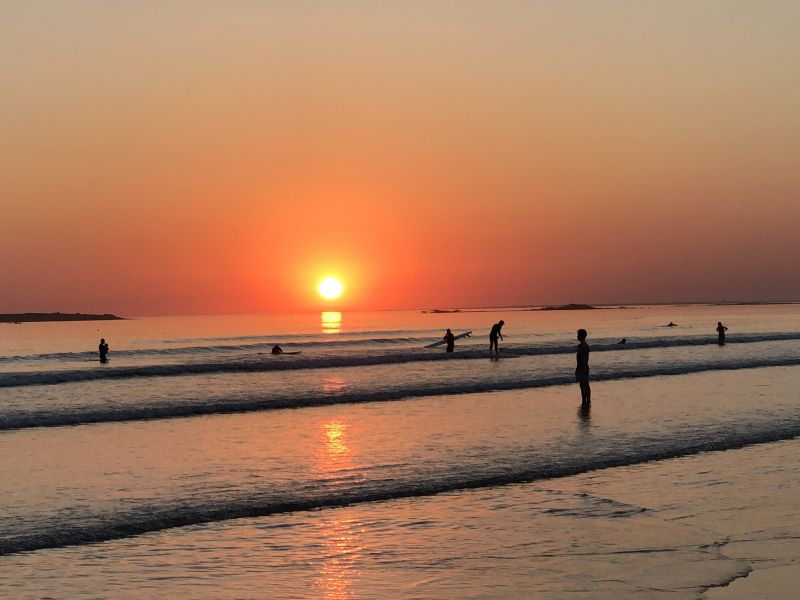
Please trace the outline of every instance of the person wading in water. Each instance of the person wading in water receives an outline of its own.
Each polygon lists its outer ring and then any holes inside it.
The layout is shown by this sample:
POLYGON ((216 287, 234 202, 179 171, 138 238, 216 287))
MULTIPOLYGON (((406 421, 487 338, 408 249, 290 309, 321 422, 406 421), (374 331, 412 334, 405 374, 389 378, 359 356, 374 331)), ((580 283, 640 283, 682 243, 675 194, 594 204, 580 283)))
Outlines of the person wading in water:
POLYGON ((590 348, 586 341, 588 333, 584 328, 577 331, 577 338, 579 342, 576 354, 577 364, 575 374, 576 380, 579 384, 581 392, 582 405, 589 405, 591 402, 591 391, 589 383, 589 358, 590 348))

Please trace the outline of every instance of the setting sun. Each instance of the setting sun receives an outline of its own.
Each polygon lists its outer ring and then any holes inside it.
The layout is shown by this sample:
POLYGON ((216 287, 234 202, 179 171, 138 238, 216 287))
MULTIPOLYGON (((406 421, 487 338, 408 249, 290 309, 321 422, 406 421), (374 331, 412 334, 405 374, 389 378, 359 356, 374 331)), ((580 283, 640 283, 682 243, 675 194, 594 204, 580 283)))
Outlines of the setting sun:
POLYGON ((319 294, 324 298, 328 300, 332 300, 340 297, 343 291, 343 285, 339 279, 331 277, 327 277, 321 281, 318 287, 319 294))

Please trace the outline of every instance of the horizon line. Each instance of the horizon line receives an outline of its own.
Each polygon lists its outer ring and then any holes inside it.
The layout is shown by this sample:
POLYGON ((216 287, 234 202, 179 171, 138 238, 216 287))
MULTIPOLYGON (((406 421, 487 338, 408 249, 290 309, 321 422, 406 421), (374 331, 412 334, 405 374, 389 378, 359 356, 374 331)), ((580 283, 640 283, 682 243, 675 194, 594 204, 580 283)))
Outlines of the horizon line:
MULTIPOLYGON (((23 311, 0 313, 0 315, 32 314, 112 314, 122 319, 131 319, 151 317, 206 316, 255 316, 289 314, 314 314, 328 312, 354 313, 365 312, 448 311, 485 311, 510 310, 521 311, 530 309, 553 308, 576 306, 590 307, 585 309, 578 308, 570 310, 581 310, 669 306, 755 306, 800 304, 800 300, 756 300, 744 301, 717 300, 713 301, 638 302, 586 303, 573 302, 561 304, 518 304, 483 306, 456 306, 441 308, 429 307, 367 309, 354 309, 350 310, 331 308, 323 308, 313 310, 248 312, 180 313, 118 315, 114 313, 85 311, 23 311)), ((569 307, 563 310, 570 311, 569 307)))

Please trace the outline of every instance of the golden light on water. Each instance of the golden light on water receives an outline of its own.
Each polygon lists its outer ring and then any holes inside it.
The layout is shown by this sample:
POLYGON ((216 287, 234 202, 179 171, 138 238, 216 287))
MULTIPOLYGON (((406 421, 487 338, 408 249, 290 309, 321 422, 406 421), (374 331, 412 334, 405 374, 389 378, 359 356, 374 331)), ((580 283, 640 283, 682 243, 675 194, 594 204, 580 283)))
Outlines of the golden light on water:
POLYGON ((336 376, 332 376, 324 379, 322 386, 323 391, 328 392, 337 392, 341 390, 345 387, 345 383, 341 378, 336 376))
MULTIPOLYGON (((316 596, 328 600, 347 600, 354 597, 352 590, 353 585, 360 577, 358 566, 362 560, 361 523, 351 518, 333 518, 325 520, 319 532, 322 539, 320 556, 321 560, 320 569, 315 580, 316 596)), ((341 484, 342 478, 350 478, 358 467, 355 461, 355 450, 348 421, 342 417, 319 422, 319 441, 317 467, 327 486, 334 488, 341 484)))
POLYGON ((354 582, 360 575, 357 567, 363 550, 360 541, 360 526, 359 522, 351 518, 340 519, 334 519, 328 522, 322 532, 324 539, 324 557, 321 570, 316 583, 320 596, 326 600, 346 600, 354 597, 351 588, 354 582))
POLYGON ((349 450, 346 443, 345 432, 345 425, 340 422, 331 422, 325 424, 325 432, 327 439, 327 448, 330 456, 338 457, 349 454, 349 450))
POLYGON ((319 443, 317 451, 317 467, 319 478, 327 480, 330 486, 334 486, 343 472, 348 472, 358 467, 353 446, 347 421, 343 419, 333 419, 319 424, 319 443))
POLYGON ((335 334, 341 332, 342 318, 342 313, 338 311, 326 311, 321 313, 321 319, 322 333, 327 334, 335 334))

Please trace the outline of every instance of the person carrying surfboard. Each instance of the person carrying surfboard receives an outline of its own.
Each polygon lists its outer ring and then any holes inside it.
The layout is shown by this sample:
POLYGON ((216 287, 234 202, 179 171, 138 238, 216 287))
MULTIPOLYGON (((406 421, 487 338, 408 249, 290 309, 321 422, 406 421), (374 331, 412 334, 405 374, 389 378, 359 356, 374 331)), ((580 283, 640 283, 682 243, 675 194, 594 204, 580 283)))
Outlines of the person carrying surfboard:
POLYGON ((503 337, 501 333, 501 329, 504 324, 504 320, 500 320, 500 321, 492 326, 489 336, 490 340, 490 355, 493 349, 494 349, 496 355, 499 355, 498 338, 503 341, 503 337))
MULTIPOLYGON (((444 344, 448 343, 448 335, 453 333, 448 329, 448 333, 441 339, 428 345, 424 346, 425 349, 436 348, 444 344)), ((468 331, 457 335, 453 335, 452 340, 453 342, 460 339, 471 336, 472 331, 468 331)))
POLYGON ((450 353, 454 351, 455 336, 449 328, 448 328, 443 338, 446 343, 446 352, 450 353))

